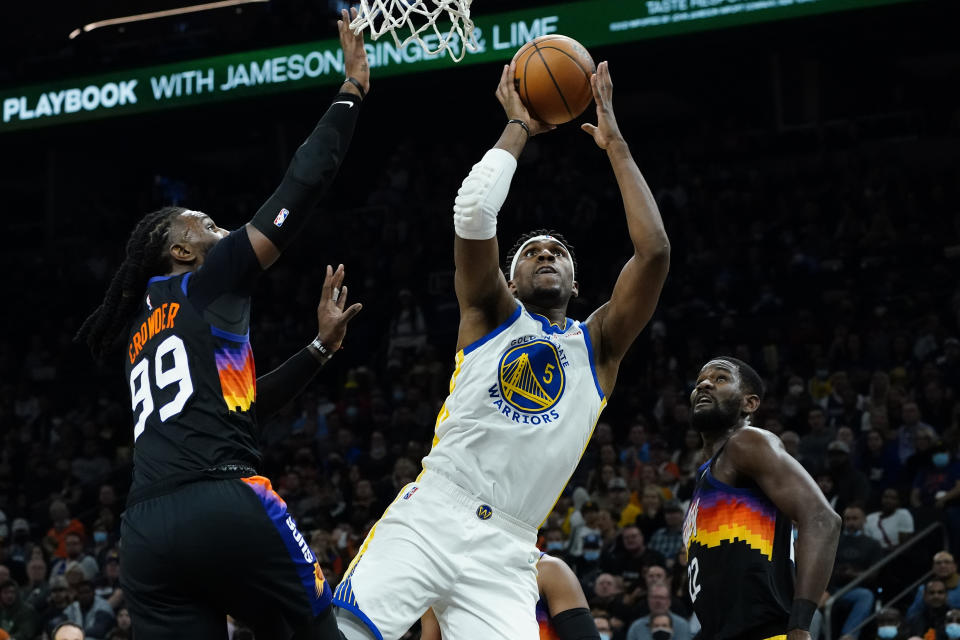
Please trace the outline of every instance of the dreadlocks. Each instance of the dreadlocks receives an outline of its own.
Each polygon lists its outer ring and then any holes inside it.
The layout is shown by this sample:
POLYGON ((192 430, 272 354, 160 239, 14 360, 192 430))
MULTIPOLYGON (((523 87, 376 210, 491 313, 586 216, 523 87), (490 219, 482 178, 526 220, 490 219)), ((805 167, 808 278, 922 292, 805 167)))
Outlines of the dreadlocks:
POLYGON ((95 360, 101 363, 105 355, 121 346, 126 337, 131 319, 138 309, 149 278, 169 271, 170 265, 167 249, 169 241, 169 232, 172 222, 187 209, 180 207, 165 207, 144 216, 132 232, 126 246, 126 256, 110 283, 102 302, 84 322, 73 340, 86 342, 95 360))
POLYGON ((504 272, 508 280, 510 279, 510 269, 515 255, 527 240, 538 236, 545 235, 551 236, 555 238, 565 246, 569 252, 571 261, 573 265, 574 273, 578 273, 578 268, 573 245, 561 234, 555 231, 542 228, 527 232, 520 236, 507 254, 504 265, 504 272))

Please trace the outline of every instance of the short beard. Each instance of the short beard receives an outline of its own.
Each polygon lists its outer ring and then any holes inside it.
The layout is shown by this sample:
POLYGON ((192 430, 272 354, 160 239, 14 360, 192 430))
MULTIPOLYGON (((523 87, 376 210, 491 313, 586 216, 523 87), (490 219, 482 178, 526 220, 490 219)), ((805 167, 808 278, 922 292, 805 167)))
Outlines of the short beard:
POLYGON ((740 411, 739 400, 731 400, 725 402, 715 403, 708 409, 699 411, 693 410, 691 418, 691 426, 700 433, 716 433, 735 427, 740 417, 740 411))
POLYGON ((526 305, 532 305, 544 308, 551 308, 568 305, 572 296, 569 290, 565 291, 563 285, 558 288, 550 288, 532 287, 522 299, 518 294, 517 298, 526 305))

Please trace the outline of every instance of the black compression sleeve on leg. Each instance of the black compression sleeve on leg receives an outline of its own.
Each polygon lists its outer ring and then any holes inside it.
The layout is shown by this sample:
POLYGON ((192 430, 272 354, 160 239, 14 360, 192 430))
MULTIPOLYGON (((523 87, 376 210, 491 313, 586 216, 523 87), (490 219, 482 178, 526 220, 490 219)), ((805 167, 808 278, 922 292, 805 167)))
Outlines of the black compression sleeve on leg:
POLYGON ((560 612, 551 618, 551 622, 560 640, 599 640, 599 634, 589 608, 575 608, 560 612))
POLYGON ((285 249, 306 222, 313 207, 333 181, 350 144, 359 112, 360 98, 353 93, 339 93, 308 138, 297 150, 280 185, 274 193, 261 207, 252 219, 251 224, 268 238, 281 250, 285 249))

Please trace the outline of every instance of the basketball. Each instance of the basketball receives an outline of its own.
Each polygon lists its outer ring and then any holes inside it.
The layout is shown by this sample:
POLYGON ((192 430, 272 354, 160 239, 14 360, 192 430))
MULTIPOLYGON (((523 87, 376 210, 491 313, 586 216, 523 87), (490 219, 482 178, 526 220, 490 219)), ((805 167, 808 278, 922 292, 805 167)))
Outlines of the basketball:
POLYGON ((516 62, 515 85, 522 101, 532 117, 552 125, 559 125, 570 121, 581 115, 593 100, 590 78, 596 69, 593 59, 585 48, 578 42, 566 36, 554 34, 536 38, 519 49, 512 60, 516 62))

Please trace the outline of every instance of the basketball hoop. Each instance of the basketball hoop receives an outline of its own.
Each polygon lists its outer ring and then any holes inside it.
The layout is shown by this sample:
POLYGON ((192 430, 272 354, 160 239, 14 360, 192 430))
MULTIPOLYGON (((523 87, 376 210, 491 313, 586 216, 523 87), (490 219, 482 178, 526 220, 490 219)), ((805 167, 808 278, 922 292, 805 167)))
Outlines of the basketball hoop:
POLYGON ((478 47, 474 33, 474 25, 470 17, 470 5, 473 0, 360 0, 357 17, 350 23, 350 27, 356 34, 369 27, 372 40, 376 40, 386 32, 390 32, 398 48, 405 47, 411 40, 416 40, 428 55, 436 55, 446 50, 455 62, 461 61, 468 50, 476 51, 478 47), (452 27, 444 33, 436 22, 444 12, 449 17, 452 27), (433 34, 436 38, 437 45, 433 48, 424 38, 431 39, 433 34), (455 38, 459 38, 459 47, 451 43, 455 38), (408 31, 408 35, 401 41, 401 36, 408 31))

